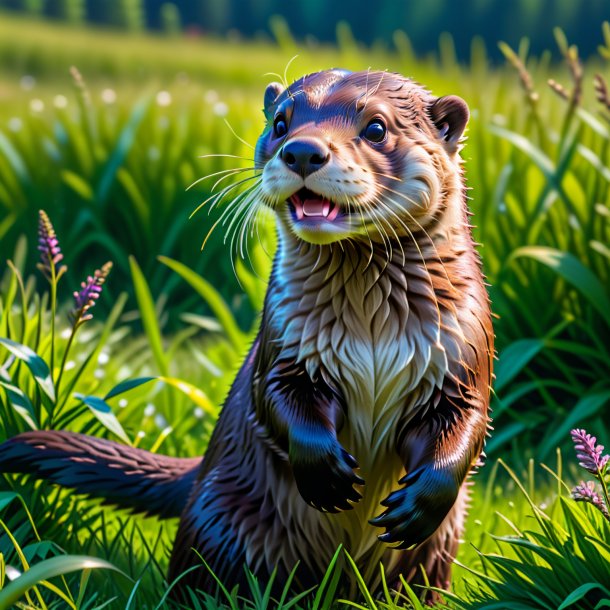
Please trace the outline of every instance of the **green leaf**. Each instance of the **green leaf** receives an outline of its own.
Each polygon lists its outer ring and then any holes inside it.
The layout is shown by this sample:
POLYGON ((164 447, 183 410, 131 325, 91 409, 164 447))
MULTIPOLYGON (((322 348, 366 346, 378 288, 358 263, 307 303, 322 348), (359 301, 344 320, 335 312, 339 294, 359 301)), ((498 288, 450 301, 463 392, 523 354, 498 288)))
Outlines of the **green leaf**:
POLYGON ((153 380, 159 379, 159 377, 154 377, 142 377, 128 380, 121 382, 115 386, 104 396, 104 400, 107 400, 137 387, 153 380))
POLYGON ((0 380, 0 386, 5 388, 8 398, 13 408, 28 425, 33 430, 38 429, 36 418, 35 410, 28 396, 18 387, 10 383, 0 380))
POLYGON ((542 246, 525 246, 512 252, 509 261, 519 258, 529 258, 549 267, 558 275, 577 288, 580 292, 598 312, 610 327, 610 301, 606 288, 589 268, 583 265, 573 254, 542 246))
POLYGON ((167 375, 168 371, 168 366, 163 346, 161 334, 153 299, 147 282, 137 262, 133 256, 129 256, 129 261, 136 295, 144 329, 148 338, 155 360, 159 369, 163 375, 167 375))
POLYGON ((549 182, 554 183, 555 166, 550 158, 534 145, 530 139, 522 135, 499 126, 491 124, 489 128, 491 132, 512 143, 517 148, 526 154, 539 168, 543 173, 549 182))
POLYGON ((20 500, 20 496, 17 492, 12 492, 2 491, 0 494, 0 512, 14 500, 19 498, 20 500))
POLYGON ((203 390, 202 390, 183 380, 164 376, 158 378, 177 389, 190 398, 191 400, 205 411, 215 416, 218 414, 215 407, 203 390))
POLYGON ((591 391, 584 396, 571 408, 570 412, 555 429, 555 431, 543 445, 539 448, 541 459, 544 460, 548 453, 557 446, 561 445, 568 436, 570 430, 590 418, 594 417, 606 404, 610 403, 610 389, 599 390, 591 391))
POLYGON ((109 194, 119 167, 123 164, 128 153, 135 141, 135 137, 139 126, 147 111, 151 101, 151 97, 146 97, 136 103, 130 116, 119 136, 114 149, 110 155, 105 167, 102 172, 96 191, 96 198, 98 202, 105 202, 109 194))
POLYGON ((26 183, 30 180, 25 163, 17 150, 6 136, 0 131, 0 151, 9 161, 12 170, 22 183, 26 183))
POLYGON ((75 192, 84 200, 89 201, 93 200, 94 194, 90 185, 85 181, 83 177, 65 168, 61 173, 62 180, 75 192))
POLYGON ((32 373, 36 382, 44 393, 55 403, 55 391, 53 381, 48 367, 45 361, 32 350, 26 346, 6 338, 0 337, 0 345, 2 345, 14 355, 25 363, 32 373))
POLYGON ((107 429, 113 433, 128 445, 132 444, 129 438, 125 432, 122 426, 112 411, 111 407, 102 399, 98 397, 79 394, 75 392, 74 396, 88 406, 91 410, 93 414, 104 426, 107 429))
POLYGON ((558 610, 563 610, 584 598, 587 593, 593 590, 598 589, 610 595, 610 591, 598 583, 585 583, 570 593, 564 600, 559 607, 558 610))
POLYGON ((48 579, 61 575, 80 570, 101 568, 115 570, 127 578, 129 577, 112 564, 104 560, 93 557, 74 555, 64 555, 51 558, 40 562, 6 585, 0 592, 0 608, 10 608, 31 588, 48 579))
POLYGON ((500 353, 498 362, 495 368, 496 379, 494 385, 495 390, 499 391, 503 388, 519 374, 529 363, 544 347, 544 342, 539 339, 519 339, 510 344, 500 353))
POLYGON ((241 331, 234 318, 230 309, 217 290, 206 280, 185 265, 168 257, 160 256, 159 260, 179 275, 196 290, 209 306, 223 328, 229 339, 236 349, 241 350, 246 339, 245 334, 241 331))

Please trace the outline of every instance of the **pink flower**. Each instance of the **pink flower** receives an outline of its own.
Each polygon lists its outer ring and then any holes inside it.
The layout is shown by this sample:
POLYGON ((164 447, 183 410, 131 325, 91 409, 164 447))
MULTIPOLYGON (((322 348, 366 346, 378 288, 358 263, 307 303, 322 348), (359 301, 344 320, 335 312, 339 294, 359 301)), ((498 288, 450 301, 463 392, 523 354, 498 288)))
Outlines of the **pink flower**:
POLYGON ((572 429, 571 434, 579 461, 579 465, 592 474, 604 473, 607 465, 610 459, 609 455, 602 455, 604 445, 596 445, 596 437, 586 433, 585 429, 572 429))

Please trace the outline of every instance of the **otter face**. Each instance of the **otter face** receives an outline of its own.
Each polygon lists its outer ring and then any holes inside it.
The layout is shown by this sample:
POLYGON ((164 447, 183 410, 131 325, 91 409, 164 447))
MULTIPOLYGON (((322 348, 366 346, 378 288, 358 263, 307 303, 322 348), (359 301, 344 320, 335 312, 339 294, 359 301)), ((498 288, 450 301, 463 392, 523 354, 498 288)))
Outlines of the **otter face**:
POLYGON ((263 167, 261 189, 264 202, 275 210, 281 222, 299 238, 310 243, 325 244, 345 239, 391 240, 407 236, 439 219, 461 191, 461 173, 458 154, 459 143, 468 119, 468 109, 464 101, 455 96, 435 98, 419 85, 399 75, 382 72, 351 72, 330 70, 305 76, 286 89, 276 83, 269 85, 265 94, 265 113, 268 123, 257 143, 255 156, 258 167, 263 167))

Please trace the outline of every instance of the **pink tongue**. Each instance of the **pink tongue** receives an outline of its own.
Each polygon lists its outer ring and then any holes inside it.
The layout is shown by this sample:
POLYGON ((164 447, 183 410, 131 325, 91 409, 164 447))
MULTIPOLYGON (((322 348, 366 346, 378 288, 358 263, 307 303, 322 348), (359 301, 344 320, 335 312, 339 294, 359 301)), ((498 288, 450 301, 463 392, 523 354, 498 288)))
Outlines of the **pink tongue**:
POLYGON ((323 216, 328 215, 328 211, 330 207, 330 203, 328 200, 316 199, 308 199, 303 202, 303 211, 305 216, 323 216))

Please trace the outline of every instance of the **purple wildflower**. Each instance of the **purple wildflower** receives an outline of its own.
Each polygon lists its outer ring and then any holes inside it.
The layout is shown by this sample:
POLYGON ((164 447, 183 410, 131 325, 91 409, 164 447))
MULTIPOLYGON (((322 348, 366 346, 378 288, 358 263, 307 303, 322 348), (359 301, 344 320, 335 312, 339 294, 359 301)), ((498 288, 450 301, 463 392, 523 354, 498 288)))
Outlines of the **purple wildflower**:
POLYGON ((601 511, 606 518, 610 520, 610 513, 601 496, 598 492, 594 481, 586 481, 588 482, 581 481, 572 491, 572 496, 575 501, 585 502, 591 504, 601 511))
POLYGON ((579 461, 579 465, 592 474, 599 474, 604 475, 606 467, 610 459, 610 455, 602 455, 604 445, 596 445, 596 437, 586 433, 585 429, 572 429, 571 434, 579 461))
POLYGON ((88 276, 87 280, 81 283, 81 290, 74 292, 75 307, 71 313, 76 325, 92 318, 92 314, 86 312, 94 306, 102 291, 103 285, 112 268, 112 263, 108 262, 100 268, 96 270, 93 276, 88 276))
POLYGON ((56 280, 67 270, 65 264, 57 267, 58 263, 62 261, 63 257, 55 231, 51 222, 48 216, 44 210, 39 210, 38 249, 41 254, 41 261, 37 266, 50 282, 54 275, 56 280))

